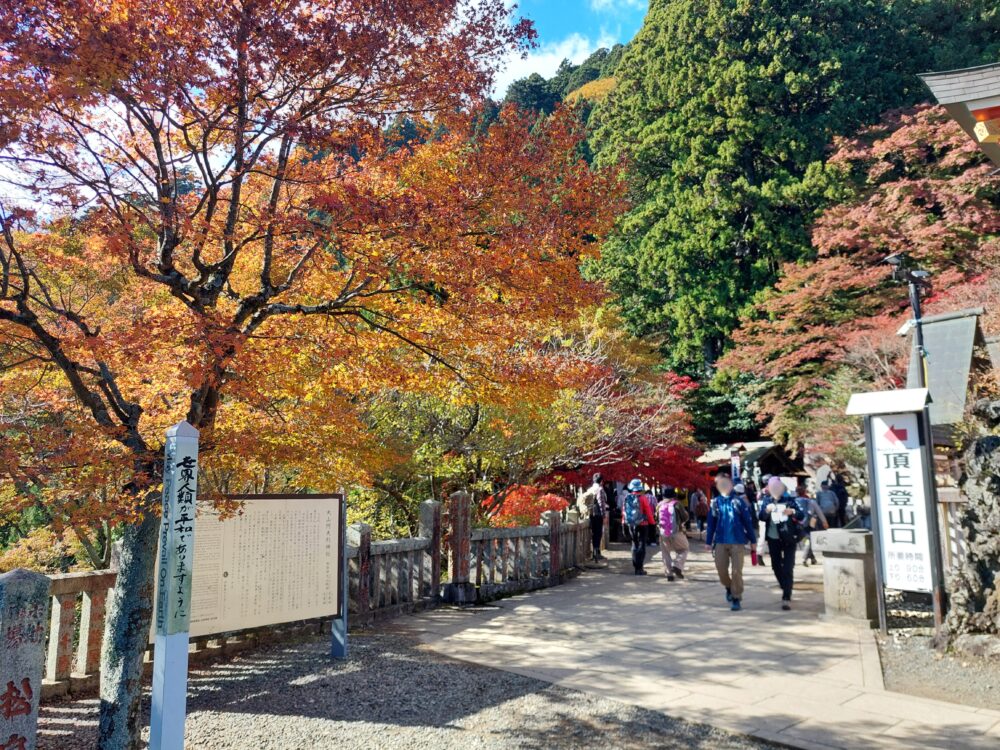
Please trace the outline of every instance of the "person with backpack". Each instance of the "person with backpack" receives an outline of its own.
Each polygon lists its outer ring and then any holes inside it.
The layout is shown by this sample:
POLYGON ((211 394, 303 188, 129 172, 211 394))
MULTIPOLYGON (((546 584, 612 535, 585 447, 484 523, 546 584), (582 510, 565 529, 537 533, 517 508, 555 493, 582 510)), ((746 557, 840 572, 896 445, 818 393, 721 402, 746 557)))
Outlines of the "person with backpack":
POLYGON ((643 482, 637 478, 628 483, 628 490, 623 503, 623 523, 628 530, 632 547, 632 561, 635 576, 646 575, 644 568, 646 549, 647 528, 654 523, 653 506, 652 498, 645 492, 643 482))
POLYGON ((715 486, 719 494, 711 501, 707 525, 706 545, 714 554, 716 567, 720 582, 726 588, 726 599, 730 603, 732 611, 740 611, 744 587, 743 574, 746 545, 756 543, 756 526, 746 502, 734 495, 732 478, 725 472, 716 475, 715 486))
POLYGON ((824 513, 817 501, 808 496, 807 488, 803 485, 798 485, 796 503, 805 514, 804 535, 804 554, 803 565, 807 566, 818 562, 813 549, 811 539, 812 532, 818 530, 825 530, 829 528, 828 518, 824 513))
POLYGON ((816 500, 821 510, 833 528, 837 528, 841 527, 840 518, 840 501, 837 493, 833 490, 829 481, 825 479, 821 484, 821 488, 816 497, 816 500))
POLYGON ((700 537, 704 534, 709 513, 709 502, 704 492, 697 488, 692 495, 692 503, 700 537))
POLYGON ((793 575, 797 546, 803 535, 806 515, 779 477, 772 477, 768 482, 766 495, 761 499, 760 518, 766 525, 765 533, 773 571, 782 591, 782 610, 791 610, 791 599, 794 579, 793 575))
POLYGON ((657 519, 661 537, 660 547, 665 575, 669 581, 684 578, 683 568, 689 552, 689 544, 685 528, 690 516, 677 496, 675 488, 667 486, 663 492, 663 497, 657 506, 657 519))
POLYGON ((597 472, 593 477, 593 484, 584 494, 581 499, 582 511, 589 514, 589 521, 593 551, 593 559, 595 562, 605 559, 601 553, 601 545, 603 538, 605 519, 608 512, 607 494, 603 484, 603 476, 597 472))

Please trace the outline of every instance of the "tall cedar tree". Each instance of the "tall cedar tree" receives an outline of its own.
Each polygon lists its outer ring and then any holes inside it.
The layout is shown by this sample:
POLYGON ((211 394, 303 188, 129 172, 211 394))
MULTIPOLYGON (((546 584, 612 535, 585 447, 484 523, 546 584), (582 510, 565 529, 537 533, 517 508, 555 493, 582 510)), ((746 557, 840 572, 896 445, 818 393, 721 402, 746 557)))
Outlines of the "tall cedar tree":
POLYGON ((699 372, 721 354, 729 334, 756 294, 776 281, 781 263, 809 257, 808 227, 824 197, 806 192, 800 184, 810 165, 821 159, 831 138, 876 121, 881 112, 925 96, 915 73, 966 52, 968 65, 980 62, 971 26, 959 20, 988 14, 982 3, 961 1, 887 3, 882 0, 653 0, 642 30, 629 46, 616 72, 620 84, 594 116, 599 120, 595 141, 599 163, 609 164, 623 158, 630 162, 633 206, 606 247, 599 271, 620 296, 624 313, 636 331, 662 336, 671 367, 699 372), (921 26, 945 6, 953 11, 951 26, 959 37, 947 40, 947 55, 935 55, 940 40, 921 26))

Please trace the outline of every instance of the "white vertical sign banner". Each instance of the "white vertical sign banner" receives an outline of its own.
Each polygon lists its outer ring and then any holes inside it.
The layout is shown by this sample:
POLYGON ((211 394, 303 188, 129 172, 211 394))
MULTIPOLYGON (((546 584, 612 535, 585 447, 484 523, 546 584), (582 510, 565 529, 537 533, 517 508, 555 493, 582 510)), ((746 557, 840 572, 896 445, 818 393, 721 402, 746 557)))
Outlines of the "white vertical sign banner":
POLYGON ((933 588, 932 565, 926 495, 924 458, 919 433, 920 414, 914 413, 871 416, 871 428, 874 445, 874 489, 876 494, 885 587, 914 592, 931 592, 933 588))
POLYGON ((195 512, 197 497, 198 457, 198 431, 185 420, 167 430, 163 476, 162 514, 157 576, 153 680, 150 716, 150 750, 183 750, 186 703, 189 633, 194 552, 195 512))

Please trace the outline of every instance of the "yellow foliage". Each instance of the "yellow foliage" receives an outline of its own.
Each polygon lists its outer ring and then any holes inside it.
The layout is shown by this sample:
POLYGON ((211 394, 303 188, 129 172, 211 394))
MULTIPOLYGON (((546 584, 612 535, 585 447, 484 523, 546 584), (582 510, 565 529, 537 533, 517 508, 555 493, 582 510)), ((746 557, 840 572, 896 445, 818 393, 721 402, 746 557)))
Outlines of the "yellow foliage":
POLYGON ((582 99, 594 103, 602 102, 617 86, 617 78, 612 76, 591 81, 566 95, 565 99, 567 102, 574 103, 582 99))

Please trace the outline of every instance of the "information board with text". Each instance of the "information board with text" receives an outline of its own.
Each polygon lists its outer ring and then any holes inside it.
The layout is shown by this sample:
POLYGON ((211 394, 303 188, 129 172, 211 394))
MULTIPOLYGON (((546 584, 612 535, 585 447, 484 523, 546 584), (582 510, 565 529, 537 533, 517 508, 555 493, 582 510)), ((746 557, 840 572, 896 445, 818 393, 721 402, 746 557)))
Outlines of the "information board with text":
POLYGON ((933 588, 932 565, 926 495, 924 459, 919 430, 920 415, 915 413, 871 416, 871 428, 874 445, 874 482, 880 531, 885 587, 914 592, 931 592, 933 588))
POLYGON ((190 637, 199 637, 294 621, 341 615, 343 529, 341 525, 343 497, 339 495, 257 496, 236 497, 243 505, 240 514, 223 520, 217 511, 199 502, 194 539, 193 574, 191 585, 190 637))

